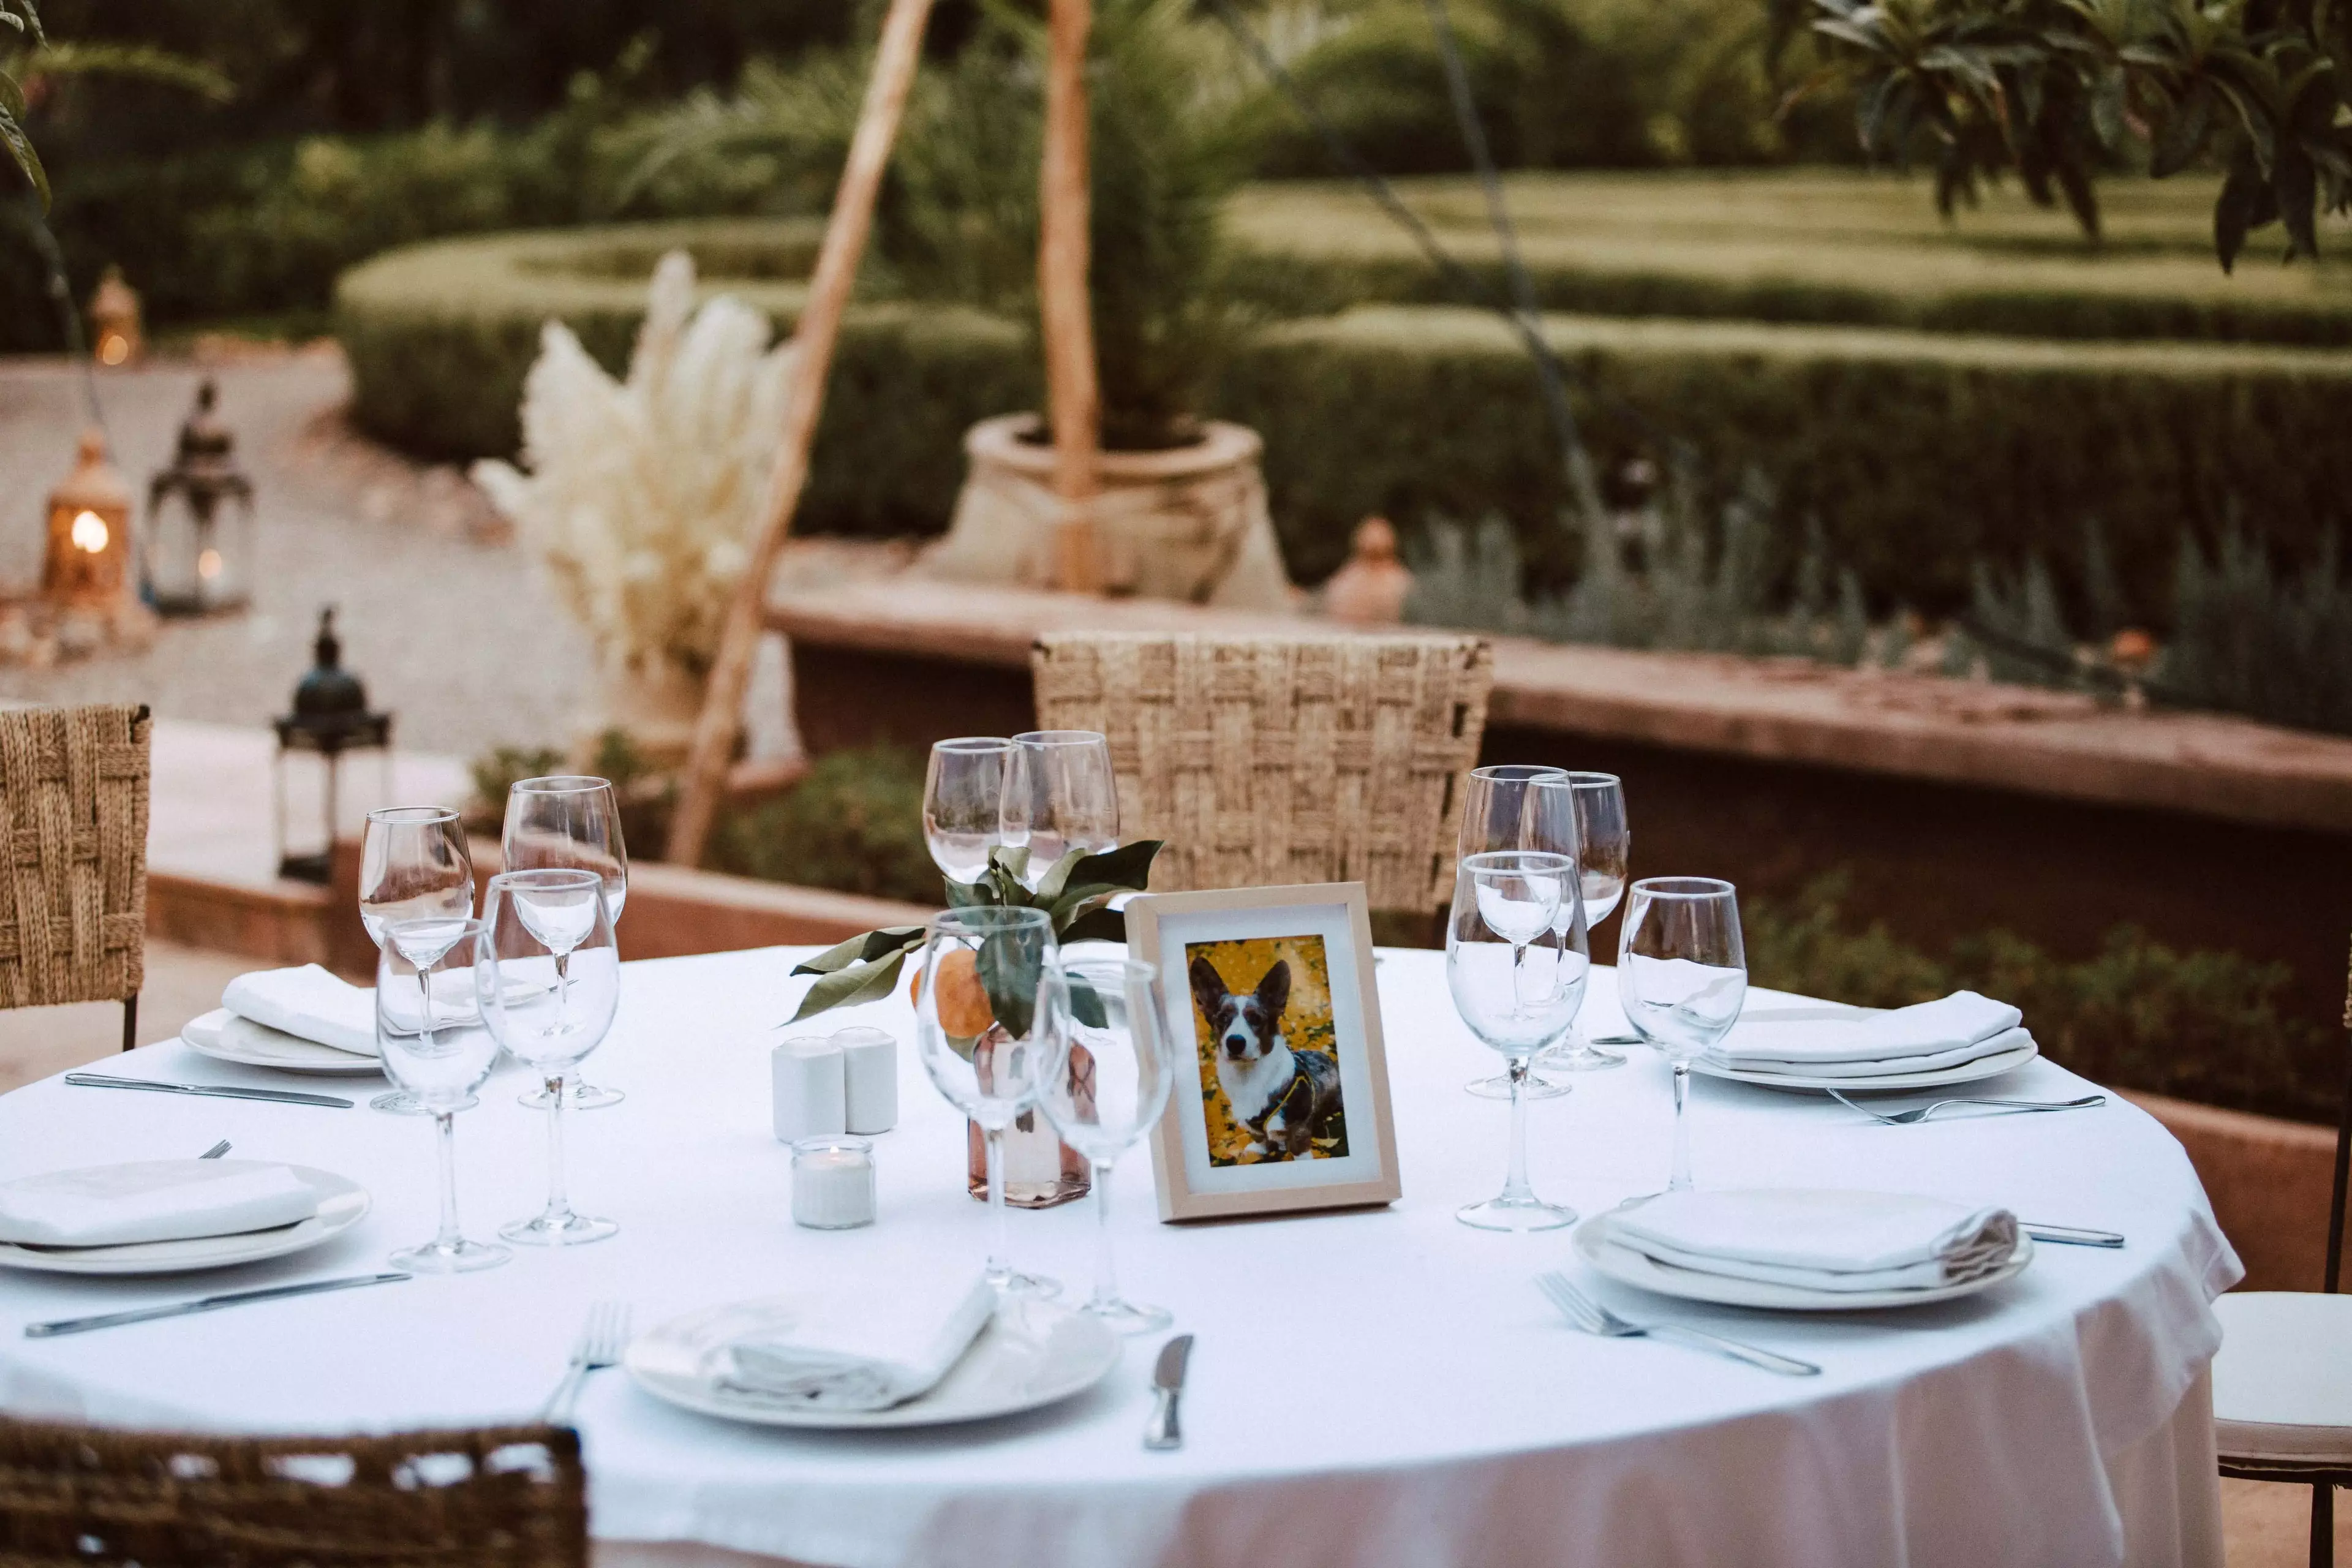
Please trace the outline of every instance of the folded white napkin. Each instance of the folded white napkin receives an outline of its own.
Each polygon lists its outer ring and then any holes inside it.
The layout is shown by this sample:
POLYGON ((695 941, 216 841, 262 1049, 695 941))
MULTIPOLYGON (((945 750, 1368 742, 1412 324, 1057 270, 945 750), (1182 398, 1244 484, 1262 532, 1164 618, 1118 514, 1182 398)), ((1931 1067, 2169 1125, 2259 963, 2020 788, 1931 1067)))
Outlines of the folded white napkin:
POLYGON ((298 967, 247 973, 231 981, 221 1001, 227 1011, 258 1024, 355 1055, 378 1057, 373 990, 352 985, 316 963, 298 967))
POLYGON ((1611 1238, 1659 1262, 1701 1272, 1828 1291, 1924 1289, 1966 1281, 1999 1268, 2015 1252, 2018 1222, 2011 1212, 1916 1195, 1849 1191, 1754 1189, 1673 1191, 1612 1215, 1611 1238))
POLYGON ((286 1165, 253 1162, 191 1159, 137 1163, 51 1173, 0 1184, 0 1242, 60 1247, 90 1247, 231 1235, 289 1225, 316 1215, 317 1192, 286 1165))
POLYGON ((730 1386, 830 1410, 879 1410, 916 1398, 939 1384, 989 1321, 996 1304, 995 1293, 983 1276, 968 1279, 892 1280, 887 1289, 837 1290, 737 1337, 723 1352, 718 1375, 730 1386))
POLYGON ((1710 1063, 1737 1069, 1861 1077, 1890 1072, 1920 1071, 1958 1065, 2022 1043, 2020 1009, 1964 989, 1938 1000, 1848 1019, 1740 1022, 1706 1056, 1710 1063))

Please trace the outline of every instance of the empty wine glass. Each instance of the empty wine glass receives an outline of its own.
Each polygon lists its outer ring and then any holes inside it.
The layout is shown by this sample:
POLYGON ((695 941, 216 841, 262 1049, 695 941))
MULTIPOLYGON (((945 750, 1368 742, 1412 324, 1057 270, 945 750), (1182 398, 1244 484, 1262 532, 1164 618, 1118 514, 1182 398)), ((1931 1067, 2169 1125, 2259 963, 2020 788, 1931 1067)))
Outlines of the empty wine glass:
MULTIPOLYGON (((503 870, 548 868, 587 869, 599 874, 610 922, 616 927, 626 899, 627 857, 616 793, 608 780, 586 775, 555 775, 521 780, 510 787, 502 832, 503 870)), ((597 1109, 618 1103, 625 1097, 621 1090, 589 1084, 574 1071, 565 1073, 573 1109, 597 1109)), ((542 1087, 521 1097, 524 1105, 540 1107, 550 1090, 542 1087)))
POLYGON ((1160 1118, 1172 1087, 1172 1067, 1163 1026, 1165 1016, 1156 966, 1136 961, 1058 959, 1048 964, 1040 995, 1038 1104, 1064 1140, 1088 1158, 1097 1208, 1097 1276, 1093 1294, 1082 1309, 1125 1335, 1154 1331, 1172 1321, 1168 1310, 1129 1302, 1117 1290, 1109 1222, 1113 1163, 1160 1118))
POLYGON ((1747 984, 1744 946, 1733 884, 1706 878, 1654 878, 1633 882, 1620 934, 1617 984, 1624 1013, 1642 1039, 1665 1056, 1672 1067, 1675 1115, 1674 1147, 1669 1192, 1691 1187, 1686 1109, 1690 1063, 1724 1037, 1738 1020, 1747 984))
POLYGON ((476 1102, 473 1093, 488 1075, 500 1047, 485 1020, 480 994, 490 983, 480 921, 463 920, 453 938, 441 920, 387 925, 379 955, 375 991, 376 1033, 386 1073, 398 1087, 415 1095, 436 1123, 441 1215, 434 1239, 391 1254, 393 1266, 416 1272, 454 1273, 495 1267, 511 1255, 504 1246, 469 1241, 461 1233, 457 1209, 453 1115, 476 1102), (411 952, 433 954, 430 958, 411 958, 411 952))
MULTIPOLYGON (((382 948, 388 925, 415 921, 415 929, 404 935, 411 964, 430 963, 453 941, 474 910, 475 880, 467 836, 457 812, 434 805, 380 809, 367 814, 362 841, 358 900, 362 922, 372 941, 382 948)), ((422 1115, 425 1109, 414 1094, 395 1089, 374 1097, 368 1102, 375 1110, 422 1115)))
POLYGON ((1015 735, 1008 760, 1001 815, 1002 844, 1029 851, 1021 879, 1033 890, 1041 884, 1055 864, 1070 850, 1098 854, 1118 847, 1119 821, 1116 787, 1106 737, 1097 731, 1042 731, 1015 735))
MULTIPOLYGON (((1576 847, 1572 816, 1557 796, 1537 794, 1536 785, 1567 776, 1563 769, 1542 765, 1502 764, 1474 768, 1466 783, 1456 859, 1486 852, 1523 849, 1575 856, 1576 847)), ((1516 1089, 1509 1073, 1477 1078, 1465 1086, 1469 1093, 1483 1098, 1509 1100, 1516 1089)), ((1569 1092, 1569 1088, 1530 1071, 1516 1090, 1529 1099, 1553 1098, 1569 1092)))
POLYGON ((979 882, 988 868, 990 853, 1003 839, 1003 808, 1005 776, 1013 742, 999 737, 965 737, 934 742, 929 758, 922 810, 926 847, 944 876, 966 886, 979 882))
POLYGON ((1475 1227, 1507 1231, 1543 1231, 1574 1223, 1574 1210, 1538 1199, 1527 1173, 1525 1085, 1533 1054, 1564 1029, 1580 1004, 1590 971, 1573 858, 1556 853, 1506 849, 1461 858, 1447 932, 1447 981, 1458 1013, 1475 1037, 1507 1059, 1511 1115, 1506 1183, 1497 1197, 1457 1210, 1457 1219, 1475 1227), (1558 918, 1563 906, 1571 912, 1564 923, 1558 918))
POLYGON ((483 914, 486 985, 483 1005, 491 1033, 509 1053, 533 1069, 545 1082, 551 1184, 546 1206, 538 1215, 500 1226, 499 1234, 511 1241, 545 1246, 576 1245, 609 1237, 620 1228, 614 1220, 579 1215, 570 1207, 566 1188, 562 1130, 564 1073, 604 1041, 618 1006, 619 960, 596 872, 544 868, 499 874, 489 881, 483 914))
MULTIPOLYGON (((1544 781, 1534 793, 1548 796, 1565 796, 1571 802, 1577 837, 1580 878, 1588 932, 1614 912, 1624 890, 1630 857, 1630 834, 1622 784, 1616 774, 1572 771, 1558 781, 1544 781)), ((1562 1041, 1539 1053, 1536 1061, 1540 1068, 1569 1071, 1598 1070, 1623 1065, 1623 1055, 1591 1045, 1573 1024, 1562 1041)))
POLYGON ((1058 1291, 1058 1283, 1015 1271, 1007 1260, 1003 1144, 1005 1129, 1036 1100, 1036 1002, 1047 966, 1059 953, 1049 912, 1036 908, 985 906, 950 910, 933 918, 928 928, 916 1000, 918 1054, 931 1080, 947 1100, 982 1129, 985 1144, 992 1239, 985 1270, 990 1282, 1007 1294, 1050 1295, 1058 1291))

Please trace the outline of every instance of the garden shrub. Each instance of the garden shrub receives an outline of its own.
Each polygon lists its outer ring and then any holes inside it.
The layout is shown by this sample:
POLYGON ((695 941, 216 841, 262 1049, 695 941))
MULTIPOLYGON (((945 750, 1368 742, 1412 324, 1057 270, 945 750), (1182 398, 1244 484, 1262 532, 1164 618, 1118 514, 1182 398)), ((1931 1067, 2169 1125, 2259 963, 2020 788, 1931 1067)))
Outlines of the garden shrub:
POLYGON ((922 839, 922 805, 926 759, 913 749, 885 744, 827 753, 782 796, 723 821, 712 855, 713 868, 779 881, 936 905, 940 896, 940 879, 922 839))

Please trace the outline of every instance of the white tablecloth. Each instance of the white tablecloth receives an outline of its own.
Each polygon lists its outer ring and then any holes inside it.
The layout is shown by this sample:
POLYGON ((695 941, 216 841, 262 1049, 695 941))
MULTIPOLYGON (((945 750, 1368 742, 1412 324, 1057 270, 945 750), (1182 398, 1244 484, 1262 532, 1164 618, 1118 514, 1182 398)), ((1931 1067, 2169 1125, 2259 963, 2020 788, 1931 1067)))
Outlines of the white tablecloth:
MULTIPOLYGON (((1531 1282, 1539 1268, 1578 1268, 1562 1232, 1524 1238, 1467 1230, 1452 1211, 1499 1186, 1507 1110, 1460 1087, 1495 1064, 1454 1019, 1437 953, 1388 952, 1379 971, 1405 1198, 1390 1210, 1175 1229, 1157 1224, 1142 1152, 1116 1174, 1122 1282, 1198 1334, 1180 1453, 1140 1448, 1152 1340, 1133 1344, 1107 1383, 1066 1406, 979 1428, 842 1437, 744 1429, 668 1408, 614 1372, 596 1374, 580 1408, 601 1542, 679 1542, 654 1558, 688 1561, 690 1542, 842 1565, 1356 1565, 1745 1563, 1797 1565, 2219 1563, 2219 1526, 2204 1371, 2220 1338, 2209 1301, 2239 1274, 2182 1151, 2154 1121, 2119 1099, 2096 1110, 1885 1128, 1823 1100, 1699 1080, 1691 1112, 1700 1184, 1865 1184, 2010 1205, 2030 1218, 2124 1231, 2122 1252, 2046 1246, 2021 1278, 1972 1300, 1906 1312, 1798 1319, 1666 1303, 1588 1279, 1612 1303, 1725 1330, 1825 1365, 1820 1379, 1786 1380, 1668 1344, 1595 1340, 1564 1327, 1531 1282)), ((770 1135, 768 1047, 799 997, 790 952, 772 951, 630 964, 620 1021, 590 1076, 627 1090, 625 1104, 570 1119, 574 1202, 622 1223, 617 1239, 560 1255, 527 1250, 504 1268, 44 1342, 18 1337, 21 1322, 258 1283, 368 1269, 434 1225, 430 1124, 420 1119, 35 1084, 0 1099, 0 1178, 111 1160, 195 1153, 226 1135, 241 1156, 320 1164, 366 1182, 378 1206, 354 1233, 309 1255, 221 1275, 117 1283, 0 1273, 0 1401, 17 1413, 233 1430, 326 1431, 515 1419, 544 1400, 588 1302, 627 1299, 641 1328, 699 1306, 824 1279, 973 1266, 983 1248, 985 1212, 963 1194, 961 1131, 915 1063, 903 999, 845 1014, 901 1034, 902 1125, 879 1142, 881 1224, 824 1235, 789 1223, 787 1154, 770 1135)), ((1643 1052, 1532 1110, 1532 1172, 1541 1193, 1591 1212, 1664 1180, 1670 1121, 1664 1065, 1643 1052)), ((539 1117, 514 1103, 526 1080, 508 1067, 457 1123, 462 1211, 473 1235, 537 1207, 545 1177, 539 1117)), ((1092 1205, 1013 1216, 1016 1261, 1087 1288, 1092 1205)), ((220 1066, 170 1042, 108 1066, 131 1074, 286 1085, 284 1077, 220 1066)), ((2080 1079, 2038 1062, 2000 1087, 2053 1099, 2081 1091, 2080 1079)), ((1614 1031, 1613 977, 1599 970, 1587 1025, 1614 1031)))

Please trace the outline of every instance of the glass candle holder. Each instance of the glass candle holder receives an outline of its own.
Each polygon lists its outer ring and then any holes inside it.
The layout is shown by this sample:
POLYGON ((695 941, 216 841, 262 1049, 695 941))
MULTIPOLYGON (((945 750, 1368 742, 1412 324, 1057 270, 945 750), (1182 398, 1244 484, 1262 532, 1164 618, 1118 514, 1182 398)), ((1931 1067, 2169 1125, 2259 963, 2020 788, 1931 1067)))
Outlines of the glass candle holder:
POLYGON ((856 1228, 874 1224, 877 1211, 875 1172, 871 1140, 852 1135, 805 1138, 793 1143, 792 1207, 794 1223, 808 1228, 833 1230, 856 1228))

